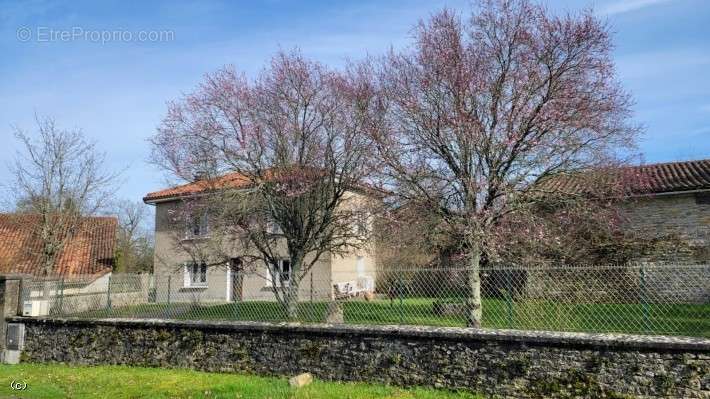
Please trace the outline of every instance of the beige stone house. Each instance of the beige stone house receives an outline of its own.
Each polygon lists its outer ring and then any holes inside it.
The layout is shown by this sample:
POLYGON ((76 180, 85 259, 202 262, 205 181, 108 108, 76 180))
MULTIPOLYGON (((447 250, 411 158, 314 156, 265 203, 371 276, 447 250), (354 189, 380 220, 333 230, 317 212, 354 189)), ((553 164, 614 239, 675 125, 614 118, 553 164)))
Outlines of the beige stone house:
MULTIPOLYGON (((685 254, 686 259, 680 259, 681 254, 673 254, 672 259, 645 259, 651 261, 661 260, 676 261, 695 261, 706 262, 710 260, 710 159, 650 164, 626 167, 622 170, 624 178, 629 179, 629 191, 621 205, 626 221, 626 229, 642 232, 646 236, 667 237, 672 236, 678 238, 690 248, 690 253, 685 254)), ((585 191, 585 180, 571 177, 563 179, 553 179, 558 191, 579 193, 585 191)))
MULTIPOLYGON (((145 203, 155 206, 155 258, 154 267, 156 294, 158 301, 184 302, 193 301, 207 302, 262 301, 274 301, 273 284, 280 282, 280 276, 273 276, 265 265, 253 265, 248 268, 243 267, 242 260, 244 253, 237 247, 224 249, 230 260, 224 264, 210 265, 195 262, 191 256, 176 245, 176 238, 185 242, 207 238, 210 233, 209 218, 201 218, 186 228, 186 232, 179 232, 171 221, 171 214, 181 206, 181 200, 186 197, 203 195, 208 189, 206 183, 199 180, 194 182, 147 194, 143 199, 145 203)), ((339 296, 355 296, 375 290, 376 261, 373 248, 354 251, 344 256, 324 255, 301 280, 299 291, 299 300, 324 300, 339 296)), ((210 182, 211 188, 215 184, 236 188, 248 185, 247 180, 235 173, 220 176, 217 182, 210 182)), ((290 278, 290 261, 285 257, 279 262, 279 272, 286 276, 287 284, 290 278)), ((355 198, 368 195, 354 190, 350 196, 355 198)))

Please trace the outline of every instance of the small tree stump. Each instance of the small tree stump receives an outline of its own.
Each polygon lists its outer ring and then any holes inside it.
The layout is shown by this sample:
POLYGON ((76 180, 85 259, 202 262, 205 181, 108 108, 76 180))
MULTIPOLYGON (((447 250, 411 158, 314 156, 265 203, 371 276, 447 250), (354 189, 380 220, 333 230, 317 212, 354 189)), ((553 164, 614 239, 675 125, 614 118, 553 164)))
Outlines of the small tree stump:
POLYGON ((329 303, 326 313, 325 322, 331 324, 344 324, 344 314, 342 308, 338 302, 334 301, 329 303))

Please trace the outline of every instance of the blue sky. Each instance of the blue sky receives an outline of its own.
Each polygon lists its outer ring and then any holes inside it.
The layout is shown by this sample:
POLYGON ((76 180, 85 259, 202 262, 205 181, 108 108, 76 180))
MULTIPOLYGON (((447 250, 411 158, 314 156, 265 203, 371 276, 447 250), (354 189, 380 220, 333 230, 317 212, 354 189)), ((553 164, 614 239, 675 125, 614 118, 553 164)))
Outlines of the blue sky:
MULTIPOLYGON (((109 154, 109 168, 126 169, 119 196, 137 201, 146 193, 165 186, 167 177, 147 162, 150 148, 147 142, 166 111, 165 102, 192 90, 204 74, 229 63, 252 75, 280 48, 300 47, 305 54, 332 65, 341 65, 345 59, 381 53, 390 47, 405 47, 413 24, 444 6, 467 11, 468 1, 392 1, 360 0, 348 2, 271 0, 262 2, 142 2, 132 6, 127 2, 38 2, 0 2, 0 183, 8 181, 7 163, 11 161, 17 148, 12 135, 12 125, 32 130, 34 113, 53 116, 62 127, 79 127, 109 154), (91 40, 103 31, 131 32, 132 40, 91 40), (164 41, 141 41, 135 38, 141 31, 168 35, 164 41), (50 32, 68 31, 79 38, 49 40, 50 32)), ((597 13, 610 21, 615 33, 615 55, 619 76, 636 101, 635 118, 647 128, 640 145, 647 163, 710 157, 710 0, 599 0, 590 1, 546 1, 552 10, 562 10, 593 6, 597 13)))

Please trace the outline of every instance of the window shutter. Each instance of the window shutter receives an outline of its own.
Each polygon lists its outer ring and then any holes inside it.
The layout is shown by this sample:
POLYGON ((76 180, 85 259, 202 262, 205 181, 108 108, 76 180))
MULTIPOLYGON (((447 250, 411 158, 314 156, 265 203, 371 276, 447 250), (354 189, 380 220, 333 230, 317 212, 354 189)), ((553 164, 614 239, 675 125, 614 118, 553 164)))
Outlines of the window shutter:
POLYGON ((199 282, 205 284, 207 283, 207 267, 206 263, 203 262, 200 266, 200 275, 199 282))
POLYGON ((289 282, 291 278, 291 267, 290 260, 288 259, 282 259, 280 262, 280 272, 283 276, 284 282, 289 282))
POLYGON ((364 258, 361 256, 357 256, 356 269, 358 277, 360 277, 364 276, 365 272, 365 267, 364 258))
POLYGON ((267 264, 266 268, 266 272, 265 277, 266 275, 266 281, 265 286, 267 287, 271 287, 272 285, 273 279, 270 267, 267 264))
POLYGON ((190 278, 190 274, 189 267, 187 262, 185 262, 183 266, 184 270, 184 287, 189 287, 191 282, 190 278))

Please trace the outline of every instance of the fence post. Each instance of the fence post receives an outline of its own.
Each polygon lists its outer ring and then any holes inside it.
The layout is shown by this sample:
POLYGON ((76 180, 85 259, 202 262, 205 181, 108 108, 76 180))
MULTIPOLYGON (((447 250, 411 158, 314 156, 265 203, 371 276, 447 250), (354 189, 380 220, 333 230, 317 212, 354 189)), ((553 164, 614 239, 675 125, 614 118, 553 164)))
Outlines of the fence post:
POLYGON ((171 277, 169 274, 167 277, 167 304, 169 305, 171 301, 171 277))
POLYGON ((512 271, 507 269, 506 274, 507 285, 506 298, 508 324, 508 328, 512 330, 513 319, 512 296, 512 277, 511 279, 512 271))
POLYGON ((112 275, 110 275, 108 276, 107 295, 107 310, 110 310, 112 306, 111 305, 111 283, 112 275))
POLYGON ((642 306, 643 318, 644 329, 646 333, 651 332, 650 323, 648 303, 646 296, 647 296, 646 279, 644 266, 646 262, 640 262, 640 297, 642 306))
POLYGON ((22 336, 24 332, 23 324, 11 323, 6 322, 6 318, 21 314, 21 299, 23 282, 22 280, 28 276, 16 275, 0 275, 0 360, 4 363, 14 364, 19 363, 19 355, 23 341, 22 336), (15 334, 8 339, 8 325, 14 325, 15 334))
POLYGON ((232 307, 234 310, 234 320, 239 320, 240 308, 238 307, 242 306, 242 300, 244 285, 244 275, 240 266, 234 273, 233 281, 237 281, 239 289, 239 297, 236 296, 236 292, 234 292, 234 288, 236 288, 232 282, 232 296, 234 299, 234 303, 232 303, 232 307))
POLYGON ((404 313, 403 306, 403 298, 402 294, 403 288, 403 283, 400 275, 399 277, 398 275, 397 293, 399 301, 400 306, 399 307, 399 318, 400 324, 403 324, 404 313))
POLYGON ((64 315, 63 308, 63 303, 64 291, 65 281, 63 275, 60 281, 60 290, 59 307, 58 312, 60 315, 64 315))

